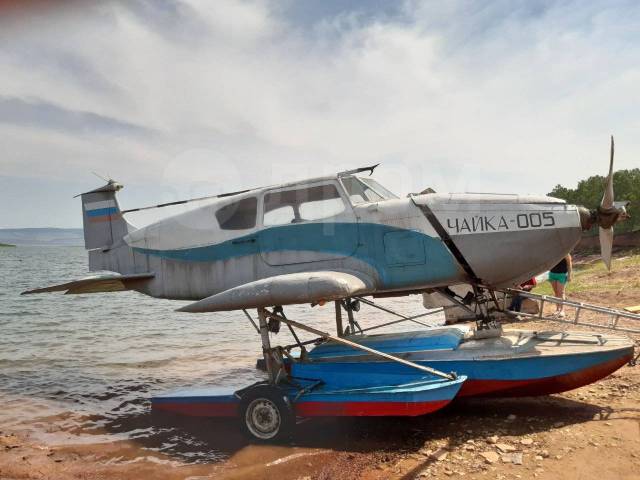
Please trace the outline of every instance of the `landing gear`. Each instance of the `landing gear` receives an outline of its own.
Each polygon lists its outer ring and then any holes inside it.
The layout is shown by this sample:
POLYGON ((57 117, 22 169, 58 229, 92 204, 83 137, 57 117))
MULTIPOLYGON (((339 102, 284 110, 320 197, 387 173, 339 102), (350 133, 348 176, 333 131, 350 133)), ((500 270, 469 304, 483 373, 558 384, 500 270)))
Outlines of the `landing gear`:
POLYGON ((284 367, 281 349, 271 347, 269 336, 270 332, 277 333, 280 328, 280 318, 285 319, 281 308, 276 307, 276 311, 283 316, 272 314, 263 308, 258 309, 258 327, 262 340, 264 366, 269 376, 269 381, 265 383, 259 383, 237 392, 236 396, 240 397, 239 410, 241 428, 248 437, 255 441, 263 443, 279 441, 290 436, 295 425, 295 417, 293 408, 289 399, 282 388, 277 387, 279 383, 287 378, 287 373, 284 367))
MULTIPOLYGON (((291 436, 296 423, 296 412, 303 416, 342 415, 369 415, 358 407, 356 413, 348 407, 353 403, 344 400, 345 396, 354 396, 354 402, 372 402, 371 398, 358 390, 349 390, 334 384, 324 378, 310 378, 290 376, 294 363, 304 361, 289 354, 289 347, 271 347, 269 335, 269 322, 280 322, 288 326, 299 347, 304 352, 304 347, 293 330, 294 327, 319 336, 324 341, 328 340, 391 361, 422 371, 421 378, 426 374, 446 379, 445 385, 449 388, 451 381, 459 381, 454 372, 447 373, 386 353, 339 336, 335 336, 304 324, 287 318, 281 309, 275 308, 271 311, 261 307, 258 311, 258 326, 254 324, 262 336, 263 358, 269 380, 235 392, 235 397, 239 399, 238 408, 241 429, 253 441, 264 443, 281 441, 291 436), (325 388, 322 395, 311 400, 304 395, 313 395, 316 388, 325 388), (336 408, 333 404, 345 406, 336 408), (303 403, 302 411, 298 406, 303 403)), ((353 312, 357 304, 350 301, 347 312, 353 312)), ((413 318, 401 316, 403 322, 413 318)), ((336 305, 336 312, 340 312, 341 306, 336 305)), ((427 312, 418 316, 425 316, 431 314, 427 312)), ((340 320, 340 315, 336 313, 336 318, 340 320)), ((375 396, 374 403, 379 402, 375 396)), ((331 379, 331 374, 326 375, 331 379)))
POLYGON ((262 443, 281 441, 291 436, 295 423, 295 416, 290 402, 281 389, 275 386, 263 384, 250 387, 242 392, 239 407, 240 419, 242 431, 252 440, 262 443))
POLYGON ((495 295, 495 291, 481 285, 471 284, 467 286, 460 286, 452 288, 447 287, 434 289, 425 293, 439 295, 425 300, 425 307, 442 306, 445 310, 446 324, 450 324, 474 321, 476 325, 476 331, 494 331, 499 330, 499 320, 504 314, 504 309, 495 295))

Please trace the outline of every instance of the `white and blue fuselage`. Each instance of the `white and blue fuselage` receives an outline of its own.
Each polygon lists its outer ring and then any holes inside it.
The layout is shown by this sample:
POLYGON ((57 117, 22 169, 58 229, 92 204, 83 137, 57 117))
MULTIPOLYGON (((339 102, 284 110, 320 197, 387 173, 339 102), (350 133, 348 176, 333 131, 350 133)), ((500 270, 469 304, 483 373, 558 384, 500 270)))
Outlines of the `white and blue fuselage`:
POLYGON ((411 291, 472 281, 490 286, 514 286, 549 268, 570 251, 580 238, 582 230, 578 208, 555 198, 493 194, 426 194, 399 199, 368 178, 339 174, 305 181, 253 190, 220 199, 194 210, 171 217, 137 230, 126 224, 126 234, 110 248, 90 252, 90 270, 109 270, 127 274, 153 271, 154 277, 140 290, 156 297, 183 299, 201 299, 258 280, 292 273, 321 271, 354 272, 366 279, 371 292, 411 291))

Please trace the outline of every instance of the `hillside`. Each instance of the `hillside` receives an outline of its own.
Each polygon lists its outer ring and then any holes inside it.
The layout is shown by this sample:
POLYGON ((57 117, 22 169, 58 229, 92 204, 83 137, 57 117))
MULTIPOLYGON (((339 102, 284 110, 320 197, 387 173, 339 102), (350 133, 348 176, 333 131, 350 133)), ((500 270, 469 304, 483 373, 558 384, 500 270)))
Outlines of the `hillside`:
POLYGON ((63 246, 80 246, 84 245, 83 230, 74 228, 8 228, 6 229, 0 229, 0 243, 14 245, 63 246))

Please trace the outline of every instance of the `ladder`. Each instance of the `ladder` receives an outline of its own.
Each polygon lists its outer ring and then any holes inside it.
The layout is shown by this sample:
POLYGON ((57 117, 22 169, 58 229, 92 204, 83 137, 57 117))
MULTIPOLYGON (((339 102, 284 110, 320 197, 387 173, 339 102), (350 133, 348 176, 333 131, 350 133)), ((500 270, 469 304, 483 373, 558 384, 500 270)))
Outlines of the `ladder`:
POLYGON ((504 294, 503 303, 504 313, 520 316, 524 318, 546 320, 563 323, 605 329, 634 334, 640 334, 640 315, 619 309, 611 308, 565 299, 507 288, 495 291, 504 294), (538 305, 538 313, 534 314, 507 310, 507 297, 516 295, 535 301, 538 305), (564 319, 550 314, 545 314, 544 309, 545 304, 563 305, 566 311, 564 319))

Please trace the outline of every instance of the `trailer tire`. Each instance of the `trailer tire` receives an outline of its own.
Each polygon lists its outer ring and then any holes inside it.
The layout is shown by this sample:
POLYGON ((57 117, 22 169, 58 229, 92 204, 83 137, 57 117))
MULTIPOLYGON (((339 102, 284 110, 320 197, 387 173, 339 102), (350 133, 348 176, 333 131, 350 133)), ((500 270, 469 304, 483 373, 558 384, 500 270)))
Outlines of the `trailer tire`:
POLYGON ((282 389, 269 385, 258 385, 243 392, 239 406, 240 422, 243 433, 251 439, 260 443, 267 443, 281 441, 290 438, 295 424, 295 416, 290 401, 282 389))

